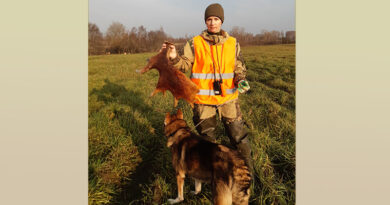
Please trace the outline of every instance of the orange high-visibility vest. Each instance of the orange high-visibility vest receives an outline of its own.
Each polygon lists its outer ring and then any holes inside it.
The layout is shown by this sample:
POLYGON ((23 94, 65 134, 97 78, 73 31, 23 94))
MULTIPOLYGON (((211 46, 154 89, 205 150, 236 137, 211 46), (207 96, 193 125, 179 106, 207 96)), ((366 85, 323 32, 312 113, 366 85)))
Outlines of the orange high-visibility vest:
POLYGON ((238 91, 233 82, 236 59, 236 38, 230 37, 221 45, 211 45, 200 36, 193 37, 194 55, 194 63, 192 68, 191 79, 198 87, 200 91, 196 96, 196 100, 195 103, 202 104, 218 105, 237 98, 238 96, 238 91), (213 83, 215 79, 220 80, 222 78, 222 95, 214 95, 213 83))

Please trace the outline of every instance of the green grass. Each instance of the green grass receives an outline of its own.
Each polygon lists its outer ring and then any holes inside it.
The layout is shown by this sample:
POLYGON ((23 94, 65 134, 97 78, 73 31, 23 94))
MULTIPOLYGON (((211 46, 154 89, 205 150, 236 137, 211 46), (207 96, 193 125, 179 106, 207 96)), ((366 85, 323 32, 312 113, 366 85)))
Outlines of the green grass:
MULTIPOLYGON (((167 198, 176 198, 177 190, 174 172, 171 163, 170 152, 166 145, 166 140, 163 134, 163 122, 165 113, 174 111, 173 106, 173 97, 168 91, 164 97, 161 93, 153 97, 148 97, 154 89, 158 78, 158 72, 153 70, 141 75, 134 71, 146 65, 146 59, 156 53, 142 53, 144 54, 122 55, 94 56, 89 57, 89 172, 89 204, 167 204, 167 198)), ((263 46, 243 47, 242 51, 248 71, 247 78, 251 87, 251 91, 239 97, 242 111, 249 127, 255 170, 255 181, 252 187, 250 204, 295 204, 295 45, 263 46)), ((185 185, 185 204, 212 204, 210 184, 203 184, 202 193, 198 196, 192 196, 189 192, 195 188, 192 180, 186 178, 185 185)), ((182 109, 186 120, 193 128, 191 107, 185 102, 179 101, 178 107, 182 109)), ((221 122, 217 127, 218 141, 223 144, 229 144, 221 122)))

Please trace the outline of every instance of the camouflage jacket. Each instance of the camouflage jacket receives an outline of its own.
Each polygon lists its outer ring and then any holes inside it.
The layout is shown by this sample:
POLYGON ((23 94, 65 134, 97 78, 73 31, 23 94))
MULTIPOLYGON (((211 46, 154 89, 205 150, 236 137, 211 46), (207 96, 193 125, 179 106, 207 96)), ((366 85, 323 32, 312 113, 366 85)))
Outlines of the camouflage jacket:
MULTIPOLYGON (((174 59, 172 60, 175 68, 179 69, 183 72, 188 72, 186 71, 191 70, 194 62, 194 54, 193 39, 190 39, 184 47, 184 54, 180 56, 179 55, 174 59)), ((234 82, 236 86, 240 80, 244 80, 246 76, 246 68, 242 57, 239 43, 237 41, 236 48, 236 64, 234 70, 234 82)), ((221 34, 215 34, 211 35, 205 30, 199 35, 201 36, 212 45, 219 45, 224 43, 228 39, 229 35, 226 31, 221 30, 221 34)))

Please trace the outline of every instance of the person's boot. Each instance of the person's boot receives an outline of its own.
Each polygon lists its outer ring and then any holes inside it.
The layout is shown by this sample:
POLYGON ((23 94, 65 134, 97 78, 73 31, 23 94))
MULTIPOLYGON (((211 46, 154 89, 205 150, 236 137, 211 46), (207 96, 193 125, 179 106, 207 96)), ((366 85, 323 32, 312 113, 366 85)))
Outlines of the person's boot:
POLYGON ((247 138, 248 134, 245 128, 244 129, 244 124, 242 120, 241 121, 237 120, 229 122, 225 119, 224 125, 231 142, 237 149, 237 150, 243 157, 247 166, 248 166, 250 172, 253 177, 253 163, 251 155, 251 148, 249 142, 247 138))
POLYGON ((202 120, 199 119, 194 117, 194 125, 197 126, 196 129, 201 137, 205 138, 204 139, 215 143, 216 141, 215 134, 216 124, 217 124, 215 115, 213 117, 202 120))
POLYGON ((244 158, 245 162, 248 167, 252 177, 253 177, 253 161, 251 155, 251 148, 249 142, 250 141, 246 138, 244 138, 240 143, 236 145, 237 147, 237 149, 244 158))

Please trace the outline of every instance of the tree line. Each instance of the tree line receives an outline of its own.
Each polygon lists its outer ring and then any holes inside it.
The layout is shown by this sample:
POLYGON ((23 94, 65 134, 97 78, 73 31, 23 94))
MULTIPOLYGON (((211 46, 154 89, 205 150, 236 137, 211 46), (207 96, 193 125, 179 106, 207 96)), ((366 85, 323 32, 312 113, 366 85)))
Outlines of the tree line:
MULTIPOLYGON (((97 25, 93 23, 89 23, 88 28, 89 39, 88 50, 88 55, 115 54, 137 53, 146 52, 154 52, 159 50, 163 42, 167 40, 174 43, 178 46, 179 51, 186 41, 193 37, 173 38, 165 33, 162 27, 157 30, 148 31, 144 26, 134 27, 128 30, 124 25, 118 22, 113 22, 109 27, 104 35, 100 30, 97 25)), ((295 31, 281 32, 283 31, 269 31, 263 30, 261 34, 254 34, 246 32, 244 28, 240 27, 233 27, 228 33, 239 41, 241 46, 254 45, 267 45, 274 44, 295 43, 295 31)))
POLYGON ((274 31, 276 30, 270 31, 264 30, 259 34, 254 35, 254 34, 244 31, 246 30, 242 27, 234 26, 228 33, 239 41, 241 46, 256 45, 261 45, 282 44, 288 44, 295 43, 295 31, 289 31, 285 32, 281 31, 274 31))

